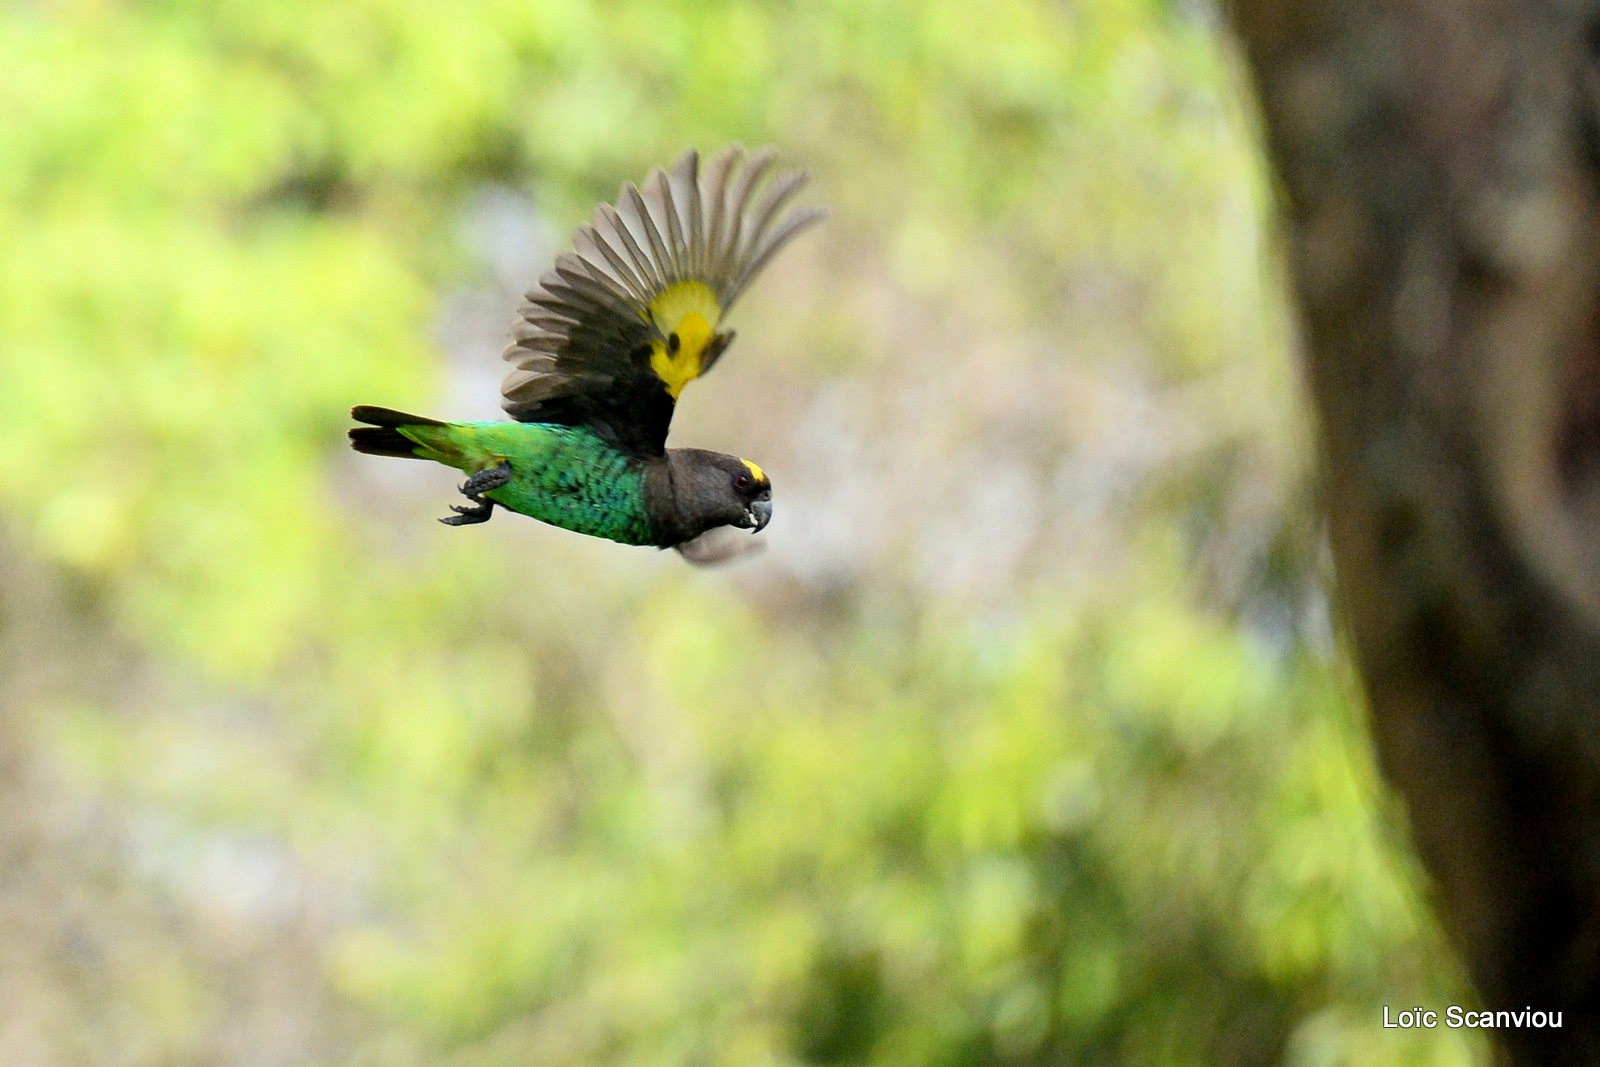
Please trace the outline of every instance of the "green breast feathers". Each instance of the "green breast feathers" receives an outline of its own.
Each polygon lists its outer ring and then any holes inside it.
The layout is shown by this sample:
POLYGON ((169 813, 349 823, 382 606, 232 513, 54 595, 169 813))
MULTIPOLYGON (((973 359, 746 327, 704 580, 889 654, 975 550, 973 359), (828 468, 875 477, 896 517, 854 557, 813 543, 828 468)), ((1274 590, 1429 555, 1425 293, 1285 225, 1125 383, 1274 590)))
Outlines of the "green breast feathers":
POLYGON ((502 387, 503 406, 516 422, 449 423, 368 405, 353 408, 352 447, 364 453, 432 460, 460 469, 470 476, 460 490, 470 501, 441 522, 459 526, 487 521, 496 505, 575 531, 625 543, 681 548, 688 559, 707 560, 703 536, 724 526, 759 531, 771 517, 771 485, 758 465, 723 453, 665 447, 671 418, 684 387, 714 366, 735 336, 722 325, 731 306, 773 255, 795 235, 824 216, 818 209, 787 210, 787 203, 806 181, 803 172, 770 173, 776 154, 732 146, 702 168, 692 149, 668 171, 655 167, 640 187, 625 183, 615 204, 601 204, 520 307, 505 357, 513 366, 502 387))

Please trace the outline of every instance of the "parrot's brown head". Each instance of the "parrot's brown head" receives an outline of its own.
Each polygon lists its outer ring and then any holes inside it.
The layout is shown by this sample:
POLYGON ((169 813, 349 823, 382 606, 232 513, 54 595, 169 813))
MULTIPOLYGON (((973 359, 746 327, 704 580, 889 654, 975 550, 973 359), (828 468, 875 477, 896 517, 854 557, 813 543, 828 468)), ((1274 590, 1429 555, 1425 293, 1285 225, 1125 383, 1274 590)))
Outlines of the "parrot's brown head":
POLYGON ((657 533, 657 543, 668 548, 693 539, 714 528, 726 526, 760 532, 771 519, 771 481, 757 464, 730 455, 696 449, 671 449, 647 471, 645 488, 646 510, 657 533))

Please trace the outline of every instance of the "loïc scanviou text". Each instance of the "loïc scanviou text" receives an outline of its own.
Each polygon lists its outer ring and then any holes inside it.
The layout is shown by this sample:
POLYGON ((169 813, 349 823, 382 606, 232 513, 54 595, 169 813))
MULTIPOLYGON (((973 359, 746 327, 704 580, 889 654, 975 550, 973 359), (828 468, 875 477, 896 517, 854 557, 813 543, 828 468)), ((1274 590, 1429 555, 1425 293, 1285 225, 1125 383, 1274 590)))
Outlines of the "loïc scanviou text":
POLYGON ((1526 1008, 1518 1010, 1475 1011, 1451 1004, 1443 1013, 1421 1007, 1394 1010, 1385 1005, 1383 1009, 1383 1027, 1388 1028, 1435 1028, 1442 1022, 1450 1028, 1562 1028, 1562 1011, 1551 1012, 1526 1008))

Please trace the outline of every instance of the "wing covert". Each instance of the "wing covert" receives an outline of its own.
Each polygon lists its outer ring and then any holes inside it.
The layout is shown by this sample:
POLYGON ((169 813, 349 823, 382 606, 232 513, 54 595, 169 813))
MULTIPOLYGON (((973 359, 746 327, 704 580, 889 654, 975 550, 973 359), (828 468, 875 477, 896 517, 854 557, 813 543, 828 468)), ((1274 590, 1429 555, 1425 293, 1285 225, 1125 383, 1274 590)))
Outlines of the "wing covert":
POLYGON ((709 370, 734 336, 719 325, 730 307, 781 246, 826 214, 821 209, 784 210, 808 177, 801 171, 782 172, 765 182, 777 155, 770 148, 750 154, 733 144, 701 167, 698 153, 690 149, 668 172, 654 167, 640 187, 624 183, 614 204, 599 204, 592 221, 578 228, 571 250, 562 253, 522 304, 504 358, 514 365, 502 385, 504 409, 517 420, 589 425, 627 450, 642 455, 661 454, 678 393, 690 381, 709 370))

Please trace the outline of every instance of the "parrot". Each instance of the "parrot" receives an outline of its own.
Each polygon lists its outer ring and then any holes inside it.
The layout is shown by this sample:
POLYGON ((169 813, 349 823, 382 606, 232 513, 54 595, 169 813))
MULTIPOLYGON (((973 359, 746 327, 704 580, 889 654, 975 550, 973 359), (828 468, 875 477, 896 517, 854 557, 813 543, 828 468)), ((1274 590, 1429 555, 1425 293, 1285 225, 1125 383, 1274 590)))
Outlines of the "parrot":
POLYGON ((614 205, 603 201, 521 303, 503 358, 513 365, 502 383, 502 406, 513 421, 448 422, 369 405, 353 407, 349 443, 359 453, 435 461, 467 474, 459 489, 468 502, 440 521, 456 527, 488 522, 496 505, 564 529, 629 545, 676 549, 690 562, 714 562, 729 551, 717 537, 733 529, 759 533, 772 519, 771 481, 759 464, 727 454, 695 448, 665 448, 670 423, 682 389, 714 366, 736 337, 723 321, 736 300, 782 246, 827 215, 823 208, 788 208, 809 175, 799 169, 774 173, 775 149, 750 152, 734 143, 702 166, 693 148, 668 169, 653 167, 641 184, 623 183, 614 205))

